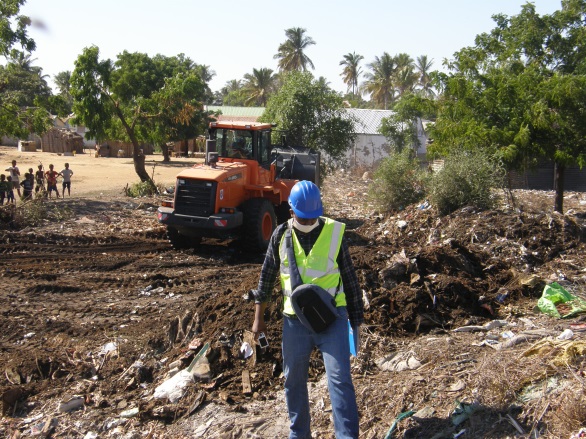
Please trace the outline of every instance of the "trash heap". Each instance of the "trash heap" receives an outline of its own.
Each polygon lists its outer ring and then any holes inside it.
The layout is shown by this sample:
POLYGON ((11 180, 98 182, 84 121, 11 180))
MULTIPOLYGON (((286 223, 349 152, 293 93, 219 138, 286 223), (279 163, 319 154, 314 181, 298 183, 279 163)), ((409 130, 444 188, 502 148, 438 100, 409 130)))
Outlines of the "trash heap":
MULTIPOLYGON (((12 288, 0 294, 2 307, 0 363, 4 377, 0 387, 5 412, 0 431, 5 437, 35 436, 86 437, 285 437, 288 429, 282 386, 280 335, 282 320, 276 296, 267 309, 269 347, 262 351, 250 336, 254 308, 245 294, 257 284, 263 255, 250 255, 231 242, 208 240, 196 251, 171 251, 148 203, 131 206, 119 200, 87 202, 78 210, 81 200, 62 201, 75 215, 34 229, 4 232, 0 244, 4 282, 12 288)), ((367 182, 345 176, 329 180, 324 190, 327 215, 346 221, 349 247, 363 291, 367 322, 362 329, 360 350, 352 362, 363 437, 447 438, 580 436, 586 374, 585 313, 571 313, 585 296, 586 272, 582 195, 573 199, 575 212, 564 215, 526 210, 478 211, 468 208, 440 218, 426 202, 392 214, 377 211, 367 205, 367 182), (552 302, 560 317, 545 311, 539 304, 542 297, 552 302)), ((318 437, 331 437, 332 423, 322 361, 316 353, 311 359, 309 383, 314 434, 318 437)))

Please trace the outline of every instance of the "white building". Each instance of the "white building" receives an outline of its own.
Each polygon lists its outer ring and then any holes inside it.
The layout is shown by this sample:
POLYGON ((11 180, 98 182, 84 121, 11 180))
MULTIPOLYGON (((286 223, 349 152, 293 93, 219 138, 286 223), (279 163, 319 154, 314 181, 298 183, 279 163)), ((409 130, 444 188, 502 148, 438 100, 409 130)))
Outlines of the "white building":
MULTIPOLYGON (((356 120, 355 127, 356 138, 353 147, 345 154, 349 167, 371 167, 381 160, 389 155, 391 148, 388 140, 379 131, 381 125, 382 119, 392 116, 394 112, 390 110, 360 109, 349 108, 344 110, 356 120)), ((422 160, 426 160, 426 151, 427 139, 422 122, 419 118, 417 121, 417 129, 418 145, 412 145, 417 152, 417 156, 422 160)))
MULTIPOLYGON (((363 109, 345 108, 344 111, 355 120, 355 128, 356 138, 352 147, 346 154, 347 165, 351 167, 371 167, 390 154, 390 146, 388 140, 379 131, 382 119, 392 116, 394 111, 386 110, 363 109)), ((238 120, 255 121, 262 115, 264 108, 258 107, 206 106, 206 110, 213 111, 221 111, 220 120, 238 120)), ((413 145, 419 159, 426 162, 426 152, 427 138, 422 121, 417 119, 417 136, 419 140, 418 145, 413 145)))

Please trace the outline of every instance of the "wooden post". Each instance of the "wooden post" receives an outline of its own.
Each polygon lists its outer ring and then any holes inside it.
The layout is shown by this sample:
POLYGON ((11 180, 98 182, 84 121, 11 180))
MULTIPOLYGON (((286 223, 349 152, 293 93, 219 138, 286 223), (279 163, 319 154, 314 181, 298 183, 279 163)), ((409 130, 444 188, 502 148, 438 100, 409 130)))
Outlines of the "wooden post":
POLYGON ((254 338, 254 334, 250 331, 246 330, 244 332, 244 342, 246 342, 251 346, 253 353, 251 357, 252 360, 251 367, 254 367, 256 364, 256 342, 254 338))
POLYGON ((242 388, 243 393, 248 394, 252 393, 252 388, 250 380, 250 374, 249 370, 243 370, 242 373, 242 388))

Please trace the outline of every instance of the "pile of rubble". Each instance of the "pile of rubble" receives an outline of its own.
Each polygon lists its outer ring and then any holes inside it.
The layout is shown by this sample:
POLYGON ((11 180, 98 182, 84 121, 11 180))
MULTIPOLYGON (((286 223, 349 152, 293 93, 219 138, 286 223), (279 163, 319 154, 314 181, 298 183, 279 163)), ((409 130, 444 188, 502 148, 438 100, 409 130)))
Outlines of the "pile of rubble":
MULTIPOLYGON (((71 216, 35 229, 1 232, 2 281, 12 288, 1 293, 0 356, 4 376, 0 388, 5 408, 0 430, 6 437, 193 437, 285 437, 289 431, 283 397, 280 347, 281 316, 276 296, 267 310, 269 347, 262 351, 249 339, 254 307, 244 297, 257 283, 263 256, 246 254, 237 242, 206 240, 196 251, 172 251, 154 217, 157 201, 99 200, 58 200, 71 216)), ((364 292, 367 324, 362 328, 361 349, 352 363, 361 419, 362 437, 449 438, 503 437, 568 437, 582 428, 586 358, 583 313, 561 320, 536 308, 545 287, 557 283, 573 297, 583 297, 586 283, 584 236, 585 195, 567 194, 567 216, 532 209, 537 196, 550 197, 550 193, 517 193, 517 207, 486 212, 467 208, 440 218, 426 202, 392 215, 379 212, 368 203, 368 181, 345 175, 326 180, 324 195, 328 215, 346 222, 350 251, 364 292)), ((315 437, 332 437, 332 423, 323 366, 318 354, 312 356, 310 378, 313 429, 315 437)), ((562 314, 567 314, 568 302, 556 304, 562 314)))

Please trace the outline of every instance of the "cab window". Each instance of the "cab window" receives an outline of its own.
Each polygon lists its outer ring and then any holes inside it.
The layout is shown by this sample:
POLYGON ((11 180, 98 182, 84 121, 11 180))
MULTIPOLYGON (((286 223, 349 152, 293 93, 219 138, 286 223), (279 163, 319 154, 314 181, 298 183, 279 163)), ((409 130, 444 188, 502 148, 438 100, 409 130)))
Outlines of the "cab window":
POLYGON ((252 158, 252 135, 251 131, 223 129, 216 132, 217 149, 220 157, 233 158, 252 158))
POLYGON ((270 131, 263 131, 259 133, 259 143, 258 160, 262 166, 268 168, 270 165, 270 152, 271 138, 270 131))

